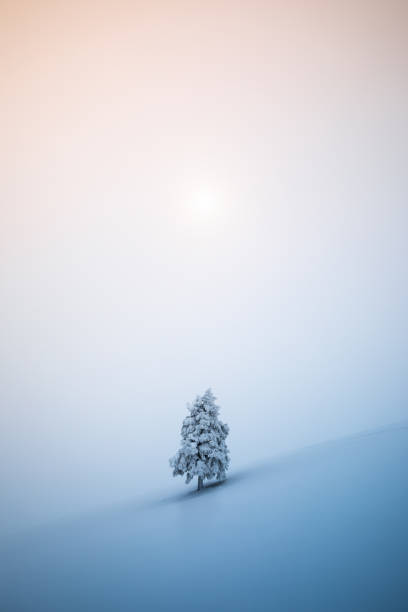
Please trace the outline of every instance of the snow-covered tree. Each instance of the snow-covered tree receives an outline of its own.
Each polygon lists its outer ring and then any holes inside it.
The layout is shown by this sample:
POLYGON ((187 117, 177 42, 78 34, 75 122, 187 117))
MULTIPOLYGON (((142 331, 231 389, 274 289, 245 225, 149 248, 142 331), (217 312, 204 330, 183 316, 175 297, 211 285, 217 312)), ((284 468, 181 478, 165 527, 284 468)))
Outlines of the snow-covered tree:
POLYGON ((224 480, 229 463, 228 449, 225 440, 229 432, 229 427, 218 419, 219 408, 215 403, 216 398, 209 388, 202 397, 198 396, 192 405, 187 405, 190 414, 184 419, 181 431, 182 442, 181 447, 174 457, 170 459, 170 464, 173 469, 173 476, 186 474, 186 485, 195 477, 198 476, 198 489, 202 488, 204 479, 211 479, 224 480))

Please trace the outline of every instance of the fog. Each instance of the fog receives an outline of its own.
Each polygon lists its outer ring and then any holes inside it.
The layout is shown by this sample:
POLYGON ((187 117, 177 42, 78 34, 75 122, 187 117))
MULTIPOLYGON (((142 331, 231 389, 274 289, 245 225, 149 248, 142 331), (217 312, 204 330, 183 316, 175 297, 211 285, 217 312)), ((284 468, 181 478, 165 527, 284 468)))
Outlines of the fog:
POLYGON ((408 418, 407 229, 408 82, 405 3, 177 2, 142 3, 3 3, 0 36, 3 62, 1 173, 0 472, 2 529, 10 531, 169 490, 180 491, 184 484, 172 480, 168 459, 177 449, 186 403, 211 385, 221 407, 221 418, 230 425, 231 470, 316 442, 408 418), (204 192, 211 205, 204 211, 197 204, 204 192))

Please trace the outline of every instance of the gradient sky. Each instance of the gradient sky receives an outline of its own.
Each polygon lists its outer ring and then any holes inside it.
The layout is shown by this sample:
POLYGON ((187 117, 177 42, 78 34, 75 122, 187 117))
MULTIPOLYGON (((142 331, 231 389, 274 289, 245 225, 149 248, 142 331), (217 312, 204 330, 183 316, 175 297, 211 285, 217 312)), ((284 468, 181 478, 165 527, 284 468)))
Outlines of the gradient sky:
POLYGON ((0 473, 4 525, 20 526, 174 486, 167 458, 176 451, 186 402, 212 385, 230 429, 232 468, 293 448, 407 418, 408 202, 408 6, 406 2, 260 2, 176 2, 83 2, 2 2, 0 18, 1 96, 0 252, 1 256, 0 385, 1 416, 0 473), (211 203, 209 210, 201 210, 202 199, 211 203))

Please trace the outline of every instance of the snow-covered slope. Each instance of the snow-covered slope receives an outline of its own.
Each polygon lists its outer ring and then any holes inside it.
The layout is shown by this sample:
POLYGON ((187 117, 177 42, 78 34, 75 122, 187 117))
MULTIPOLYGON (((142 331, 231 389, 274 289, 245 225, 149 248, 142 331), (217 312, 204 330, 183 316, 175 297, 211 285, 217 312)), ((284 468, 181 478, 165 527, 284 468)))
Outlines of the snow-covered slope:
POLYGON ((202 611, 257 610, 332 612, 339 610, 346 612, 402 611, 408 609, 408 427, 398 427, 312 447, 241 473, 232 472, 223 485, 210 487, 198 494, 192 491, 136 507, 132 504, 85 519, 36 530, 30 534, 3 541, 1 550, 0 605, 1 612, 162 611, 202 611))

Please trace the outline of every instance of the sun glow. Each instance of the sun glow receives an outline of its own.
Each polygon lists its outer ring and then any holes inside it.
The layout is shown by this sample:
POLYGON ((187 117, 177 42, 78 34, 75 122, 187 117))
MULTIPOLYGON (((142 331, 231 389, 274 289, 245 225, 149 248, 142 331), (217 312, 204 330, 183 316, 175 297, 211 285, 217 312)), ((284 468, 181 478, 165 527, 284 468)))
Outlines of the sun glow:
POLYGON ((210 225, 219 227, 223 226, 228 216, 229 205, 226 190, 218 185, 213 185, 210 187, 205 186, 191 190, 187 202, 190 214, 190 218, 193 223, 207 227, 210 225))
POLYGON ((196 214, 201 217, 205 217, 205 218, 214 216, 219 208, 220 204, 219 199, 216 193, 206 189, 202 189, 195 194, 192 199, 192 207, 195 213, 196 214))

